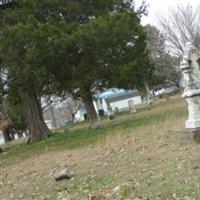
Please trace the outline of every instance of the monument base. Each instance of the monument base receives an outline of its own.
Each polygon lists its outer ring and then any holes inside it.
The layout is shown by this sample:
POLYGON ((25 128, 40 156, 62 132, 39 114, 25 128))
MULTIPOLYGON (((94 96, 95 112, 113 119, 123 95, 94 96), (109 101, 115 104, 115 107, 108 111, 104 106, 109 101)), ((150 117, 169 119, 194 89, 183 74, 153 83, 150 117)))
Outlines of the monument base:
POLYGON ((200 142, 200 128, 185 128, 182 130, 178 131, 178 134, 181 141, 196 140, 194 141, 200 142))

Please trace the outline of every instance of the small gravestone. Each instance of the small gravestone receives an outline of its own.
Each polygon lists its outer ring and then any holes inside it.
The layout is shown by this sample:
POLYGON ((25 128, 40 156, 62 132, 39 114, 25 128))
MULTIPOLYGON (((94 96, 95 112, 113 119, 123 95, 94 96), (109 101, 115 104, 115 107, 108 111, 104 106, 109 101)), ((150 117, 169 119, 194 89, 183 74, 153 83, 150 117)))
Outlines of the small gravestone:
POLYGON ((119 113, 119 108, 117 107, 115 107, 115 113, 119 113))
POLYGON ((92 118, 89 122, 89 128, 93 130, 94 129, 100 128, 99 124, 97 120, 92 120, 92 118))
POLYGON ((55 172, 54 177, 54 178, 56 181, 60 181, 64 179, 71 179, 73 177, 74 173, 69 170, 70 169, 66 168, 58 172, 55 172))
POLYGON ((128 101, 129 109, 131 113, 135 113, 136 111, 135 105, 133 100, 129 100, 131 101, 128 101))
POLYGON ((74 122, 72 121, 70 121, 65 124, 65 128, 64 131, 66 132, 70 132, 74 126, 74 122))
POLYGON ((109 120, 113 120, 115 118, 115 114, 110 108, 107 113, 107 116, 109 120))

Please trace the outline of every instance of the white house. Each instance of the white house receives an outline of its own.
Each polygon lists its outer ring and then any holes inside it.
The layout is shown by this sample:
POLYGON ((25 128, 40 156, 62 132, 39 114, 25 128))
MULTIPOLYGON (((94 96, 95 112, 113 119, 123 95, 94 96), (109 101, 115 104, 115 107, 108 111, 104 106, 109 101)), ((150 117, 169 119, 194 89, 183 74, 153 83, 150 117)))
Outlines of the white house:
POLYGON ((99 105, 100 103, 101 107, 100 108, 97 106, 98 110, 101 109, 102 107, 105 113, 110 109, 114 111, 121 111, 129 109, 129 105, 131 101, 135 104, 133 105, 137 105, 142 103, 142 99, 138 91, 136 90, 132 90, 116 89, 114 88, 102 93, 95 95, 95 98, 98 103, 96 105, 99 105))
POLYGON ((14 3, 16 1, 14 0, 0 0, 0 6, 3 6, 7 4, 14 3))
POLYGON ((87 112, 84 105, 82 105, 79 109, 75 115, 75 122, 80 122, 85 120, 87 115, 87 112))
MULTIPOLYGON (((102 115, 107 114, 107 113, 109 109, 115 111, 119 112, 124 110, 128 110, 131 104, 137 105, 142 103, 142 99, 138 91, 139 90, 130 90, 118 89, 114 88, 103 92, 95 94, 94 97, 93 103, 96 110, 99 115, 102 115)), ((86 118, 86 113, 87 113, 85 108, 84 105, 78 110, 78 111, 75 116, 76 121, 84 121, 86 118)))

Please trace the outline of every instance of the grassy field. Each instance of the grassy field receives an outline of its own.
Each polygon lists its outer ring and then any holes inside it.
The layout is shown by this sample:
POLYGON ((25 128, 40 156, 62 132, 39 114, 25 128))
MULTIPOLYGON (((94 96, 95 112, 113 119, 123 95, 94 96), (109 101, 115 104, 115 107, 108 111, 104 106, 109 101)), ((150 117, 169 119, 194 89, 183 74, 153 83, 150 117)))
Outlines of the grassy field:
POLYGON ((7 153, 0 156, 0 200, 21 199, 27 200, 32 199, 38 200, 42 199, 55 200, 142 200, 165 200, 170 199, 184 200, 200 199, 200 146, 191 141, 186 143, 181 142, 177 135, 177 131, 183 127, 186 116, 186 106, 184 101, 178 95, 168 100, 163 99, 158 101, 152 106, 139 108, 137 113, 134 114, 126 112, 117 116, 114 121, 103 120, 100 122, 101 128, 96 130, 89 130, 86 123, 75 126, 71 132, 65 133, 56 133, 47 140, 31 145, 27 145, 23 143, 17 144, 11 144, 3 147, 7 153), (53 178, 53 173, 58 170, 62 169, 66 166, 75 173, 74 178, 60 182, 55 182, 53 178))

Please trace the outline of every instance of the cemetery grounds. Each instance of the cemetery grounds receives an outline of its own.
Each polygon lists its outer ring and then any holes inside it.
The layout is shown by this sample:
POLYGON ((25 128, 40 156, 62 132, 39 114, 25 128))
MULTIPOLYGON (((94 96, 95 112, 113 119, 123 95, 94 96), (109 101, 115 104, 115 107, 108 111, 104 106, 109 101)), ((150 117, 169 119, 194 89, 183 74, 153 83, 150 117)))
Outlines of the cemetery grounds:
POLYGON ((193 141, 187 142, 180 141, 177 131, 183 128, 187 113, 185 101, 178 95, 169 98, 169 100, 163 99, 158 100, 150 107, 146 106, 138 108, 138 113, 133 113, 125 112, 117 115, 116 119, 109 121, 105 119, 100 121, 101 128, 96 130, 89 130, 86 122, 75 126, 71 132, 62 133, 62 130, 58 130, 54 135, 47 140, 31 145, 27 145, 22 141, 3 146, 6 153, 0 156, 0 200, 19 200, 17 199, 30 200, 97 200, 184 200, 200 199, 200 145, 193 141), (53 177, 54 171, 61 170, 67 166, 74 173, 74 177, 68 180, 64 180, 60 182, 56 182, 53 177))

